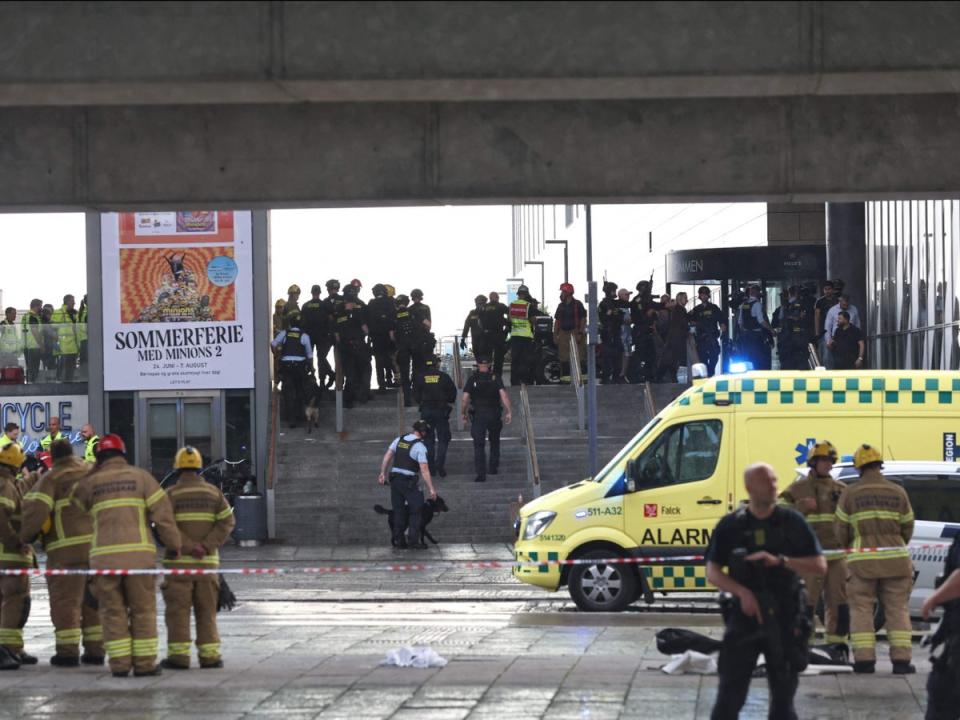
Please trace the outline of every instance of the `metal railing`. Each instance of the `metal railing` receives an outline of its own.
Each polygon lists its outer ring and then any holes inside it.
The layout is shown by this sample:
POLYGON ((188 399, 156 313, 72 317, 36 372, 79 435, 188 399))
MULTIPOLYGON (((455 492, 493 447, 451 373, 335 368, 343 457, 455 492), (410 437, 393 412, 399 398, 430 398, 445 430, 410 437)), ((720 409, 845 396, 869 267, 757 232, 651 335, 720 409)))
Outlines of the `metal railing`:
POLYGON ((807 347, 808 351, 808 365, 811 370, 815 370, 816 368, 820 366, 820 359, 818 355, 817 351, 813 343, 808 343, 807 347))
POLYGON ((536 447, 536 442, 533 421, 530 408, 527 386, 523 383, 520 387, 520 406, 523 424, 524 438, 527 449, 527 469, 528 477, 532 490, 533 498, 539 497, 541 493, 540 472, 536 447))
POLYGON ((570 371, 571 383, 574 388, 577 400, 578 416, 578 427, 581 432, 585 430, 585 393, 581 369, 578 346, 575 339, 575 334, 571 333, 569 338, 570 350, 570 371))
POLYGON ((647 414, 647 420, 651 419, 656 416, 657 412, 656 404, 653 397, 651 383, 647 381, 648 382, 644 382, 644 400, 645 410, 647 414))
POLYGON ((396 393, 396 404, 398 428, 398 436, 402 438, 406 433, 405 403, 403 389, 399 388, 396 393))
POLYGON ((457 390, 457 394, 454 411, 456 416, 457 431, 464 430, 463 414, 462 409, 462 399, 463 389, 465 382, 462 357, 459 345, 460 336, 451 335, 453 336, 444 336, 440 338, 440 345, 442 350, 444 342, 448 340, 451 344, 451 375, 457 390))
POLYGON ((336 432, 340 433, 344 431, 344 414, 343 395, 344 381, 342 368, 341 355, 339 347, 334 347, 335 375, 335 395, 336 409, 335 414, 336 432))

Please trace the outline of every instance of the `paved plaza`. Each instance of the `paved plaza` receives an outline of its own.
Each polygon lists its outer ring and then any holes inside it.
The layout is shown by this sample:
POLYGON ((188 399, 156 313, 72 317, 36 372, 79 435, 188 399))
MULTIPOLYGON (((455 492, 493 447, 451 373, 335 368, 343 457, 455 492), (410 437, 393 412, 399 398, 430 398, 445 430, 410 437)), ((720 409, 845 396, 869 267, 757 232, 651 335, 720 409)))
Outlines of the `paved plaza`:
MULTIPOLYGON (((658 669, 666 658, 656 650, 654 633, 664 626, 687 627, 718 636, 720 619, 713 613, 649 612, 641 609, 613 616, 576 613, 564 592, 551 595, 514 582, 506 569, 467 570, 450 567, 414 573, 369 572, 229 578, 241 604, 232 612, 220 614, 226 669, 166 673, 156 678, 113 679, 105 668, 52 669, 47 662, 54 649, 43 580, 34 581, 34 610, 26 630, 27 648, 41 658, 40 665, 0 675, 0 718, 291 718, 404 718, 432 720, 463 718, 571 718, 597 720, 608 718, 707 718, 716 692, 717 677, 667 676, 658 669), (443 668, 416 669, 379 666, 388 651, 406 645, 428 645, 450 662, 443 668)), ((802 678, 797 707, 804 718, 922 718, 927 651, 914 649, 919 673, 909 678, 891 677, 889 663, 881 660, 875 677, 836 676, 802 678)), ((382 548, 270 546, 247 550, 227 548, 224 565, 293 568, 336 565, 364 568, 414 556, 382 548)), ((420 559, 444 560, 511 559, 507 545, 445 546, 416 556, 420 559)), ((757 678, 742 717, 766 718, 766 681, 757 678)))

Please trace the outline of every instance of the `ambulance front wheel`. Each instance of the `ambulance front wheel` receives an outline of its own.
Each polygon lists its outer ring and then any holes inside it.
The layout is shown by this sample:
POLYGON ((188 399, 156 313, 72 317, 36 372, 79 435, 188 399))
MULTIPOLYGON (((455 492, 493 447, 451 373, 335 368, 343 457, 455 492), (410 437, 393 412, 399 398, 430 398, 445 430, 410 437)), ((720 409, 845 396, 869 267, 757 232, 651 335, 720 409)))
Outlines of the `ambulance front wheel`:
MULTIPOLYGON (((624 564, 586 563, 573 566, 568 579, 568 586, 571 597, 579 609, 588 612, 618 612, 623 610, 638 598, 639 584, 634 567, 624 564)), ((613 553, 608 550, 594 550, 583 555, 580 559, 609 559, 613 553)))

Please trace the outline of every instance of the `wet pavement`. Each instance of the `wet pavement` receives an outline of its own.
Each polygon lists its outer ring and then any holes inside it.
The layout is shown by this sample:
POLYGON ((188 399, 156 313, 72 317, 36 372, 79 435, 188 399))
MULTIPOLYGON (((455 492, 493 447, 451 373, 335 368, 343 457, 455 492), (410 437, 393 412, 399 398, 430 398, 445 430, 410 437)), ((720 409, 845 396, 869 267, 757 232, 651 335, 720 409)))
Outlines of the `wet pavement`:
MULTIPOLYGON (((369 572, 229 578, 241 604, 232 612, 219 615, 226 669, 167 672, 159 678, 115 679, 103 668, 55 669, 46 664, 54 649, 44 583, 34 582, 34 610, 26 629, 27 649, 41 657, 40 665, 0 675, 0 718, 331 718, 558 718, 707 718, 716 692, 716 676, 667 676, 658 669, 666 659, 656 650, 654 635, 662 626, 689 627, 718 636, 719 618, 713 613, 630 612, 612 616, 575 613, 565 593, 550 594, 513 582, 508 569, 469 570, 449 566, 418 573, 369 572), (415 669, 379 666, 388 651, 406 645, 428 645, 450 662, 443 668, 415 669)), ((922 718, 927 651, 914 648, 919 675, 893 678, 882 659, 875 677, 827 676, 801 678, 797 707, 802 718, 922 718)), ((227 549, 224 566, 256 565, 289 568, 338 565, 361 568, 413 557, 380 548, 302 548, 272 546, 247 550, 227 549)), ((417 556, 434 560, 511 559, 507 545, 445 546, 417 556)), ((766 681, 756 679, 742 717, 766 717, 766 681)))

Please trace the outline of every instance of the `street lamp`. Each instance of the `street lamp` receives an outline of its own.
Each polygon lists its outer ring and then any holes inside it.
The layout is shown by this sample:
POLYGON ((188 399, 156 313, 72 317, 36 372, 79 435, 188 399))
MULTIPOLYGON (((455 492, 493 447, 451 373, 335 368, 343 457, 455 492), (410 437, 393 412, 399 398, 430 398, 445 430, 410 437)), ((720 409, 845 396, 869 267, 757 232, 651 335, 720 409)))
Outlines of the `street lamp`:
POLYGON ((539 265, 541 272, 541 295, 540 302, 543 303, 545 302, 545 263, 542 261, 525 261, 523 265, 539 265))
POLYGON ((563 245, 564 263, 564 282, 569 283, 568 260, 568 241, 560 239, 549 239, 544 241, 547 245, 563 245))

